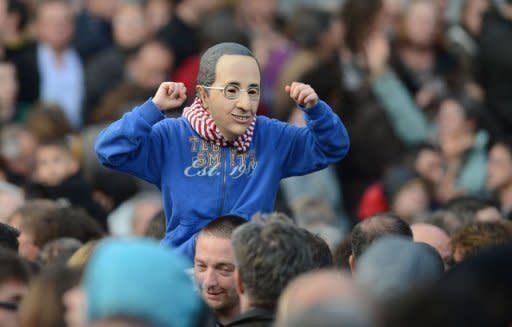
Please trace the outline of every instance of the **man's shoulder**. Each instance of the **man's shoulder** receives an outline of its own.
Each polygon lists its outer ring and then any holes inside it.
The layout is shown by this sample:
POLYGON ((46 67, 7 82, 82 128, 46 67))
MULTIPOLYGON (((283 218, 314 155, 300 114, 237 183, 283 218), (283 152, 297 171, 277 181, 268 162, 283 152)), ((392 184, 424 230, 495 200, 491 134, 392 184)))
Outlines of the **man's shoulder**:
POLYGON ((241 314, 232 322, 225 327, 243 327, 241 326, 250 327, 263 327, 272 326, 275 318, 274 312, 270 310, 258 308, 254 308, 242 314, 241 314))

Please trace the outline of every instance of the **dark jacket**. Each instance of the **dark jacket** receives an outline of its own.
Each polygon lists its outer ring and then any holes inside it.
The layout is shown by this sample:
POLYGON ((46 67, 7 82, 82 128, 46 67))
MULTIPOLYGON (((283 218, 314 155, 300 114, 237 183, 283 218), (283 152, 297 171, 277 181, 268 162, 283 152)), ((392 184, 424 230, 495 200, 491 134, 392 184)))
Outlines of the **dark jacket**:
POLYGON ((157 38, 173 50, 175 57, 175 67, 179 67, 183 61, 188 57, 199 53, 198 40, 198 30, 196 27, 189 25, 178 16, 176 15, 158 32, 157 38))
POLYGON ((240 315, 232 322, 225 327, 240 327, 244 326, 249 327, 272 327, 275 317, 274 312, 266 309, 254 308, 240 315))
POLYGON ((106 230, 106 211, 92 198, 92 190, 79 173, 69 177, 60 184, 55 186, 47 186, 35 183, 30 184, 25 187, 25 192, 28 199, 41 198, 53 200, 66 200, 70 205, 83 208, 93 219, 97 221, 104 230, 106 230))
POLYGON ((506 18, 496 10, 492 10, 484 16, 480 42, 480 48, 479 65, 480 71, 479 80, 485 90, 486 94, 487 108, 491 114, 494 122, 499 131, 511 136, 512 130, 512 20, 506 18))

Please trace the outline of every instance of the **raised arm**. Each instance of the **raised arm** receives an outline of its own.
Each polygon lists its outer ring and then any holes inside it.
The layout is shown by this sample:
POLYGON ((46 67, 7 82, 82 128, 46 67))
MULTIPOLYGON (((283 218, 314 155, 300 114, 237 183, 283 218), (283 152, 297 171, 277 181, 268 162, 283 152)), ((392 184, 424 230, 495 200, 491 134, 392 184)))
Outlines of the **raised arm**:
POLYGON ((349 147, 349 137, 346 129, 340 119, 327 104, 319 99, 313 88, 306 84, 294 82, 289 86, 287 86, 285 90, 296 103, 305 113, 305 117, 307 126, 302 128, 286 124, 281 124, 282 128, 277 145, 277 151, 283 151, 287 154, 283 164, 282 176, 285 177, 305 174, 322 169, 341 160, 347 154, 349 147))
POLYGON ((102 131, 96 140, 95 151, 101 163, 107 167, 132 174, 154 184, 158 184, 160 179, 165 149, 163 138, 170 132, 163 129, 164 125, 160 124, 155 125, 165 117, 161 111, 176 108, 182 105, 186 98, 186 89, 182 83, 166 82, 161 84, 154 97, 125 115, 102 131))

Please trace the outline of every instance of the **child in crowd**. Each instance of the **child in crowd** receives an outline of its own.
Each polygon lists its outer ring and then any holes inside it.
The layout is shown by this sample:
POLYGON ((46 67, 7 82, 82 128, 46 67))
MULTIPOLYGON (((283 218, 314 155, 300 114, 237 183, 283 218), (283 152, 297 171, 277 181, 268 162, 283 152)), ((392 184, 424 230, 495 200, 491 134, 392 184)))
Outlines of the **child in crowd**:
POLYGON ((92 191, 90 187, 81 176, 79 162, 74 158, 70 149, 64 141, 49 141, 38 146, 35 153, 35 161, 32 182, 26 188, 26 193, 28 198, 42 198, 54 200, 62 200, 73 206, 81 207, 87 211, 89 215, 99 222, 102 227, 105 227, 106 211, 92 198, 92 191))

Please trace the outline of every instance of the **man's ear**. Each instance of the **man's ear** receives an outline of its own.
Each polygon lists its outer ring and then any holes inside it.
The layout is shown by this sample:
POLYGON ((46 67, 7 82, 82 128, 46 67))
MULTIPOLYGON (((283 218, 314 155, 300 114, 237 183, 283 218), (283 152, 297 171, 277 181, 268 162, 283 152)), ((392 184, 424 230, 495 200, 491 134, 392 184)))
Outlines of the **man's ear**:
POLYGON ((349 266, 352 273, 356 272, 355 271, 356 266, 355 259, 354 255, 352 253, 349 258, 349 266))
POLYGON ((235 284, 237 292, 239 296, 243 295, 245 291, 244 288, 243 284, 240 277, 239 270, 237 269, 235 269, 234 274, 235 284))

